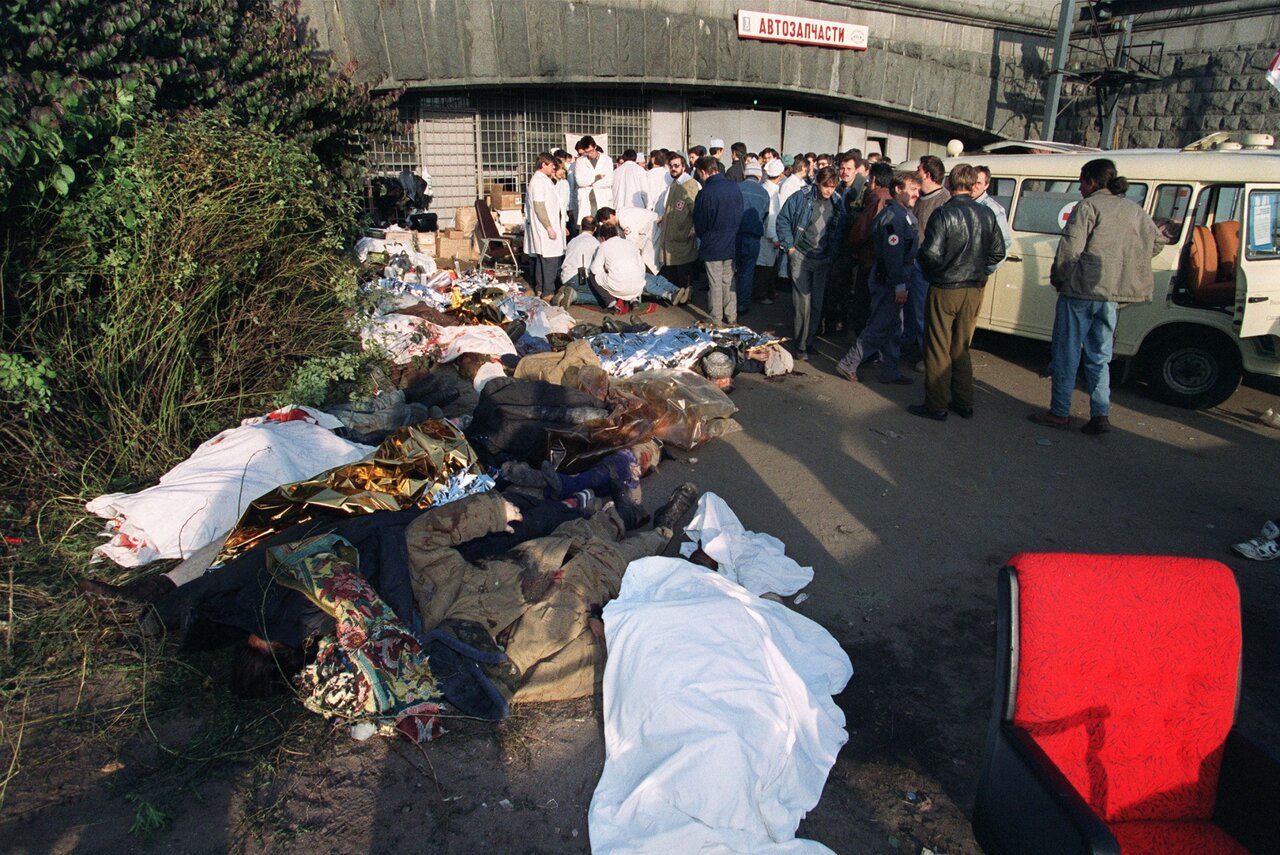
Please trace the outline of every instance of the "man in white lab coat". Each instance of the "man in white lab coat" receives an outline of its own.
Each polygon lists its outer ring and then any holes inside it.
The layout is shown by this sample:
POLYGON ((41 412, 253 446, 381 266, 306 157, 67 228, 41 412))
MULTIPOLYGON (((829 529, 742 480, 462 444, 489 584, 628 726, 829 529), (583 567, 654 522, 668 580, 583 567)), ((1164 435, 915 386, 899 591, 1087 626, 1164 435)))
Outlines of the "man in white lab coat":
POLYGON ((544 152, 538 155, 535 170, 528 185, 525 210, 525 252, 532 258, 535 293, 549 301, 556 289, 556 281, 565 251, 565 213, 553 179, 559 164, 550 153, 544 152))
POLYGON ((580 139, 576 146, 582 153, 574 163, 573 171, 578 191, 578 212, 584 216, 601 208, 613 205, 613 195, 612 191, 614 167, 612 159, 600 150, 592 137, 588 135, 580 139))
POLYGON ((613 178, 613 187, 614 207, 621 209, 626 208, 648 208, 648 177, 645 169, 636 162, 637 152, 633 149, 624 150, 622 164, 616 168, 613 178))
POLYGON ((673 180, 668 167, 668 160, 666 151, 659 149, 651 152, 649 158, 649 167, 647 171, 648 187, 648 208, 653 211, 659 218, 663 215, 667 190, 673 180))

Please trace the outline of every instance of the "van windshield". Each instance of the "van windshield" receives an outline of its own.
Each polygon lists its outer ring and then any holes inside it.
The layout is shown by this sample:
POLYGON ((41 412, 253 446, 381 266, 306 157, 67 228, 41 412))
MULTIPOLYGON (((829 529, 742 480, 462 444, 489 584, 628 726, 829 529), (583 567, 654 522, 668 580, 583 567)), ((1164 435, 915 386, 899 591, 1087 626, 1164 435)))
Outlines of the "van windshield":
MULTIPOLYGON (((1015 231, 1060 234, 1076 204, 1081 200, 1078 180, 1054 179, 1027 179, 1022 182, 1012 227, 1015 231)), ((1145 207, 1148 185, 1144 183, 1131 183, 1126 194, 1128 198, 1145 207)))

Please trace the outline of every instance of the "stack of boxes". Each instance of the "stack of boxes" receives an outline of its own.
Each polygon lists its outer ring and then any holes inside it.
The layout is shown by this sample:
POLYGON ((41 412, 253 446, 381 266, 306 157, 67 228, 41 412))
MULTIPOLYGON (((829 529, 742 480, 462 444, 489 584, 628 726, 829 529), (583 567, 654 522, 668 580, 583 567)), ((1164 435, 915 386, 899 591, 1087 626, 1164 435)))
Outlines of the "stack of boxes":
POLYGON ((518 233, 522 230, 524 217, 522 194, 518 192, 508 191, 496 186, 491 185, 489 189, 488 200, 490 210, 501 231, 508 236, 518 233))

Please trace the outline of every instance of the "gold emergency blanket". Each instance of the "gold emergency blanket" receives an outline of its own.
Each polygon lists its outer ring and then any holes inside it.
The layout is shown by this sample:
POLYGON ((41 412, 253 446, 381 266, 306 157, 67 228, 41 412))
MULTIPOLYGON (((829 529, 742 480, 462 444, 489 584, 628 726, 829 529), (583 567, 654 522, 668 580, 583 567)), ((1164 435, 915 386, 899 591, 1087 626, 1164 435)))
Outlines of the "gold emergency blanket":
POLYGON ((372 454, 360 460, 327 471, 308 480, 282 485, 253 501, 241 517, 214 564, 219 565, 278 532, 319 518, 330 519, 380 511, 430 507, 438 494, 448 490, 455 476, 483 474, 483 468, 462 432, 446 420, 431 420, 401 429, 386 438, 372 454))

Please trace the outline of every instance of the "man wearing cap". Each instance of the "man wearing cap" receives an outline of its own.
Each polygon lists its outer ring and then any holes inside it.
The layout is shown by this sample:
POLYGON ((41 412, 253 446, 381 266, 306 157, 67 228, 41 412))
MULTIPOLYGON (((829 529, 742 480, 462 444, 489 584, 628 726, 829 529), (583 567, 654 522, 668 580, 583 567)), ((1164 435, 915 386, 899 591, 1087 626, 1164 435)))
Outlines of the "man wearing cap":
POLYGON ((753 289, 756 265, 765 228, 769 215, 770 195, 760 183, 763 173, 759 164, 749 164, 742 166, 742 161, 736 159, 734 164, 742 167, 744 179, 736 184, 742 198, 743 210, 737 238, 737 249, 735 261, 736 298, 737 316, 742 316, 749 312, 753 289))
POLYGON ((576 147, 582 152, 574 164, 573 172, 576 182, 578 194, 577 210, 584 215, 591 213, 602 207, 611 206, 613 202, 612 186, 614 169, 613 160, 601 151, 590 135, 581 138, 576 147))
POLYGON ((752 295, 765 304, 772 304, 776 295, 776 284, 778 276, 778 241, 776 229, 776 223, 781 204, 779 189, 783 179, 784 168, 781 160, 775 157, 763 163, 764 180, 761 187, 769 194, 770 204, 755 269, 752 295))
POLYGON ((717 170, 722 174, 726 171, 722 159, 725 146, 723 139, 715 138, 710 141, 708 148, 707 154, 715 159, 719 165, 717 170))
POLYGON ((712 322, 735 324, 737 319, 733 269, 737 246, 737 237, 743 214, 743 199, 736 186, 721 172, 719 162, 709 155, 695 163, 696 178, 703 184, 693 214, 693 222, 699 242, 698 256, 705 264, 709 287, 709 310, 712 322))

